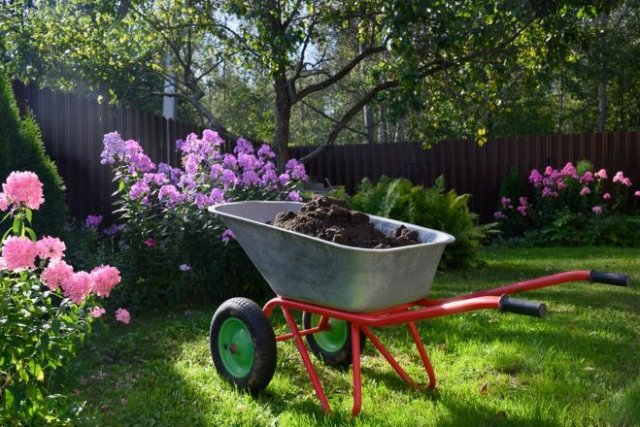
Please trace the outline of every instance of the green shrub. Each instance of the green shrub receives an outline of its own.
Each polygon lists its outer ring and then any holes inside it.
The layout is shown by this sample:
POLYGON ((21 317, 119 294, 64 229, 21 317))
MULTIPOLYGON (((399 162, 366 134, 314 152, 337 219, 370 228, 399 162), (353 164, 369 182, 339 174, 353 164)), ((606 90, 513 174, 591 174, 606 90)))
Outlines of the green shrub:
POLYGON ((469 210, 468 206, 470 195, 466 194, 460 195, 456 194, 455 190, 446 191, 442 175, 436 181, 433 187, 429 188, 414 185, 407 179, 391 179, 383 176, 375 186, 367 179, 363 180, 356 193, 349 201, 350 205, 353 209, 418 225, 446 232, 454 236, 457 240, 446 248, 441 266, 450 268, 467 267, 475 265, 479 262, 477 258, 477 250, 488 233, 492 230, 493 224, 482 226, 477 225, 477 215, 469 210))
MULTIPOLYGON (((4 181, 11 171, 19 171, 28 170, 37 174, 44 185, 44 196, 48 203, 42 209, 39 216, 34 219, 34 227, 45 235, 59 235, 63 227, 67 211, 63 183, 55 164, 46 154, 40 131, 34 119, 30 116, 21 121, 9 78, 0 71, 0 181, 4 181)), ((0 231, 6 230, 6 224, 2 224, 0 231)))

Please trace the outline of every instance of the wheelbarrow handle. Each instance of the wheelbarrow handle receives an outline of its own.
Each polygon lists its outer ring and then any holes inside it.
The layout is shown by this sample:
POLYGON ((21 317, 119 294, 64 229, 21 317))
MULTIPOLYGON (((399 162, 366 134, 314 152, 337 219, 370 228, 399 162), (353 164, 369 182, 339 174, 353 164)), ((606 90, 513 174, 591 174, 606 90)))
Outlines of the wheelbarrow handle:
POLYGON ((629 281, 629 277, 627 275, 615 273, 602 272, 594 270, 591 270, 590 273, 589 282, 593 283, 593 282, 613 285, 620 286, 628 286, 629 281))
POLYGON ((545 303, 521 300, 512 298, 508 295, 503 295, 500 299, 499 306, 499 310, 503 312, 509 312, 543 318, 547 312, 547 307, 545 303))

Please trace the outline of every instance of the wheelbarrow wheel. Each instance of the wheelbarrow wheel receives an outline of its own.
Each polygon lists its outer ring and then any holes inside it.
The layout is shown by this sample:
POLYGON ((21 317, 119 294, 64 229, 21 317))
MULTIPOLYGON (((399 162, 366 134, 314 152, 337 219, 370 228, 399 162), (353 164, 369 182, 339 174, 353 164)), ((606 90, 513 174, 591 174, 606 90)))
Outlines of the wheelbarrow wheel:
MULTIPOLYGON (((306 337, 309 347, 313 354, 325 363, 332 366, 345 367, 351 365, 352 361, 351 331, 350 324, 343 320, 329 318, 329 330, 308 335, 306 337)), ((307 312, 302 312, 302 321, 304 329, 308 329, 318 326, 321 319, 320 315, 307 312)), ((361 352, 364 347, 366 340, 364 333, 360 332, 360 342, 361 352)))
POLYGON ((247 298, 233 298, 226 301, 218 308, 213 316, 210 329, 210 346, 213 362, 217 371, 222 377, 242 390, 246 390, 254 394, 258 393, 268 385, 275 371, 277 359, 276 339, 270 323, 260 306, 247 298))

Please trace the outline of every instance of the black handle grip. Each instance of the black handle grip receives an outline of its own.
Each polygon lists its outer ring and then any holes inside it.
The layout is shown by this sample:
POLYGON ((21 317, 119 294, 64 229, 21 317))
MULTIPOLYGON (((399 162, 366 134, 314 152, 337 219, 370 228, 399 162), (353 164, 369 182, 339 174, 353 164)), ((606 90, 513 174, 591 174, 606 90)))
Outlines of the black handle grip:
POLYGON ((547 307, 545 303, 535 302, 516 299, 512 299, 509 295, 503 295, 500 300, 499 305, 500 311, 526 315, 543 318, 547 312, 547 307))
POLYGON ((629 281, 629 277, 627 275, 615 273, 602 272, 591 270, 589 280, 592 284, 594 282, 619 286, 627 286, 629 281))

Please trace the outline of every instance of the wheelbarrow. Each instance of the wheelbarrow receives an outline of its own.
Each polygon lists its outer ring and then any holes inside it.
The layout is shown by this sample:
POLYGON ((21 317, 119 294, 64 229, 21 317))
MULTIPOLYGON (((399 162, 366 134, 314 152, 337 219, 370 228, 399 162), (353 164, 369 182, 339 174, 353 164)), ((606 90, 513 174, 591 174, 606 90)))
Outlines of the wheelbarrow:
POLYGON ((402 379, 412 386, 416 385, 374 333, 372 329, 403 324, 407 326, 428 376, 430 390, 436 386, 436 377, 416 325, 417 321, 483 309, 491 309, 543 318, 547 310, 546 304, 512 298, 510 294, 576 281, 587 281, 623 286, 629 283, 626 275, 593 271, 569 271, 446 299, 427 299, 442 254, 446 245, 454 241, 454 237, 443 232, 385 218, 369 215, 376 228, 389 235, 402 225, 418 233, 420 244, 386 249, 369 249, 345 246, 270 225, 277 213, 284 211, 298 211, 303 203, 247 201, 217 205, 209 208, 232 230, 238 241, 276 295, 262 308, 247 298, 233 298, 224 302, 213 315, 209 337, 213 362, 219 375, 239 388, 255 394, 266 388, 275 373, 277 354, 276 342, 293 339, 324 412, 330 413, 330 406, 304 342, 304 336, 312 353, 326 364, 345 367, 352 365, 353 389, 352 415, 357 415, 361 408, 361 350, 367 339, 378 350, 402 379), (276 337, 269 319, 275 308, 280 308, 291 331, 276 337), (300 326, 293 314, 294 310, 302 313, 300 326))

